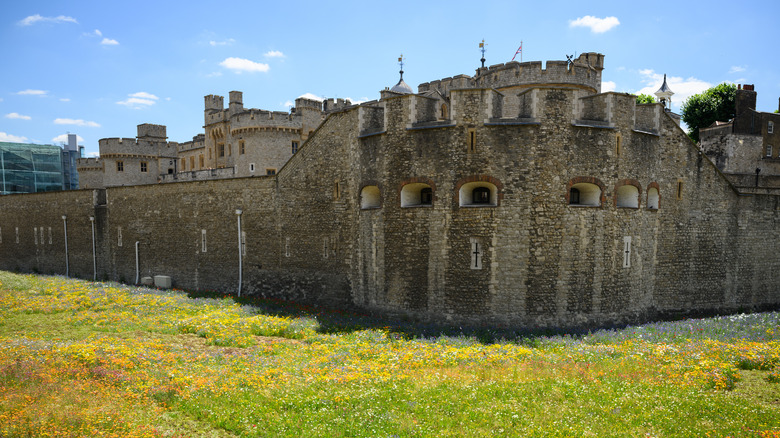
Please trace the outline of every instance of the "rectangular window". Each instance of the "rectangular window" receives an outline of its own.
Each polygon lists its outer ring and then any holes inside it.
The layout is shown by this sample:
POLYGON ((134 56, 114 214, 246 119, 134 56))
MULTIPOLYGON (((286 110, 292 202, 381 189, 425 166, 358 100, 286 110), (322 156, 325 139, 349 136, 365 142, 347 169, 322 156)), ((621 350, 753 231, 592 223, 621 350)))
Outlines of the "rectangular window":
POLYGON ((148 166, 147 162, 141 162, 140 165, 141 172, 146 173, 148 170, 148 166))
POLYGON ((40 232, 40 242, 42 246, 45 242, 44 235, 44 227, 41 227, 39 228, 40 232))
MULTIPOLYGON (((195 170, 195 157, 193 156, 191 157, 190 158, 190 168, 191 170, 195 170)), ((202 160, 202 155, 201 158, 202 160)))
POLYGON ((205 229, 202 229, 201 232, 202 233, 201 238, 202 248, 202 252, 207 252, 207 248, 206 231, 205 229))
POLYGON ((623 268, 627 268, 631 266, 631 262, 630 258, 631 252, 631 240, 632 240, 631 236, 624 236, 623 243, 623 268))
POLYGON ((247 253, 246 248, 246 233, 247 232, 243 231, 241 233, 241 247, 242 255, 245 256, 246 256, 247 253))
POLYGON ((471 270, 482 270, 482 257, 483 255, 482 246, 478 240, 474 238, 470 238, 470 244, 471 242, 470 248, 471 270))
POLYGON ((225 147, 224 143, 220 143, 219 145, 218 143, 218 156, 220 157, 224 157, 225 155, 225 147))
POLYGON ((296 154, 298 150, 299 146, 299 142, 297 141, 292 141, 292 145, 291 150, 292 154, 296 154))
POLYGON ((767 146, 766 144, 766 157, 772 157, 772 146, 768 144, 767 146))
POLYGON ((37 227, 34 227, 34 243, 37 247, 38 243, 38 231, 37 227))
POLYGON ((117 172, 123 172, 124 168, 123 161, 117 161, 116 164, 117 172))
POLYGON ((201 154, 199 156, 199 168, 202 169, 204 168, 204 156, 205 155, 201 154))
POLYGON ((15 227, 15 240, 18 245, 19 243, 19 231, 18 227, 15 227))
POLYGON ((53 242, 52 235, 52 231, 51 227, 48 227, 48 239, 50 246, 53 242))
POLYGON ((239 142, 239 152, 241 155, 245 154, 245 141, 241 140, 239 142))
POLYGON ((676 196, 677 200, 681 200, 682 199, 683 187, 683 183, 681 179, 677 181, 677 187, 676 196))
POLYGON ((186 170, 186 166, 187 162, 186 158, 181 158, 181 163, 180 165, 181 169, 179 170, 184 171, 186 170))
POLYGON ((228 156, 231 156, 232 154, 232 144, 228 144, 228 156))
POLYGON ((329 243, 329 242, 327 237, 325 237, 323 241, 323 258, 327 259, 329 255, 328 247, 329 243))
POLYGON ((117 245, 118 247, 122 247, 123 246, 122 241, 122 229, 123 228, 119 227, 117 229, 117 245))
POLYGON ((274 168, 267 168, 266 171, 266 175, 275 175, 276 173, 276 169, 274 168))
POLYGON ((772 121, 769 121, 767 127, 767 133, 769 134, 773 134, 773 127, 774 125, 772 121))
POLYGON ((334 184, 334 192, 333 194, 334 200, 338 201, 340 199, 341 191, 340 184, 337 180, 334 184))
POLYGON ((285 240, 285 257, 290 257, 290 239, 288 236, 285 240))

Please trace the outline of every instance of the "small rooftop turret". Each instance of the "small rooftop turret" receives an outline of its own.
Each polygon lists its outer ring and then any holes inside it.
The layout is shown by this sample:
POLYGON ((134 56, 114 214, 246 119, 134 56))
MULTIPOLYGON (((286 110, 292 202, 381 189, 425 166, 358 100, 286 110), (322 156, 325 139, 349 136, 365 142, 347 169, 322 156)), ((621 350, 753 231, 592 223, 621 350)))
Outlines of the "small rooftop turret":
POLYGON ((401 68, 400 73, 400 79, 398 83, 389 90, 394 93, 403 94, 412 94, 413 92, 412 88, 403 80, 403 54, 398 59, 401 68))
POLYGON ((654 93, 658 98, 659 102, 663 104, 665 108, 671 108, 671 97, 674 93, 668 86, 666 78, 666 74, 664 74, 664 78, 663 83, 659 89, 654 93))

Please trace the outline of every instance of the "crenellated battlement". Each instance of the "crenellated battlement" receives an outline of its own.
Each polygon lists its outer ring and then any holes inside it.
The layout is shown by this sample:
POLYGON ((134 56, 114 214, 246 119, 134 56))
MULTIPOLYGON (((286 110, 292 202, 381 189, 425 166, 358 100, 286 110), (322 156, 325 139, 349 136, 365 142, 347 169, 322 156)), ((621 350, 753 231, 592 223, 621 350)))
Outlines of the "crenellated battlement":
POLYGON ((80 171, 101 170, 103 167, 103 162, 100 158, 94 157, 89 158, 77 158, 77 170, 80 171))
POLYGON ((542 61, 522 62, 510 62, 477 69, 475 76, 461 75, 421 84, 417 87, 419 93, 435 90, 446 96, 451 89, 472 88, 501 88, 546 85, 566 85, 586 89, 593 93, 599 93, 601 88, 601 73, 603 69, 604 55, 592 52, 588 52, 581 55, 573 62, 552 60, 547 62, 543 68, 542 61))
POLYGON ((161 138, 147 137, 137 139, 129 138, 105 138, 99 140, 99 149, 101 157, 119 156, 146 156, 153 157, 164 156, 169 157, 175 155, 178 144, 174 142, 170 143, 161 138))

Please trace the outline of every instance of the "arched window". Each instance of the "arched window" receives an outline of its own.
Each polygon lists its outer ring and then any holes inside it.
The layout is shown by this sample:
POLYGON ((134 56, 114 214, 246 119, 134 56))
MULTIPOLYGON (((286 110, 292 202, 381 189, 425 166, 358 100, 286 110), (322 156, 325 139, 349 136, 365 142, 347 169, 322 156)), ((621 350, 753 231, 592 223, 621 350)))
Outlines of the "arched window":
POLYGON ((638 182, 631 180, 622 180, 615 186, 615 207, 620 208, 639 208, 639 204, 640 190, 638 182))
POLYGON ((572 187, 570 190, 570 204, 571 204, 575 205, 580 204, 580 193, 579 189, 572 187))
POLYGON ((486 187, 476 187, 472 192, 472 204, 490 204, 490 189, 486 187))
POLYGON ((461 207, 466 206, 497 206, 498 191, 495 185, 486 181, 477 181, 463 184, 460 188, 459 193, 459 204, 461 207))
POLYGON ((433 197, 433 193, 431 187, 427 187, 420 190, 420 205, 432 205, 433 197))
POLYGON ((659 208, 660 200, 659 188, 657 183, 653 182, 648 186, 647 193, 647 199, 646 206, 647 204, 647 209, 656 210, 659 208))
POLYGON ((372 185, 363 187, 360 198, 361 209, 366 209, 381 208, 381 200, 380 191, 378 187, 372 185))
POLYGON ((443 103, 441 106, 441 119, 448 119, 449 115, 448 107, 447 107, 446 103, 443 103))
MULTIPOLYGON (((602 190, 600 186, 594 183, 588 182, 570 182, 568 197, 569 206, 582 206, 597 207, 601 206, 601 202, 602 190)), ((572 181, 584 179, 593 180, 592 178, 578 178, 572 181)))
POLYGON ((409 207, 432 206, 433 202, 433 189, 429 184, 421 183, 408 183, 403 186, 401 190, 401 207, 409 207))

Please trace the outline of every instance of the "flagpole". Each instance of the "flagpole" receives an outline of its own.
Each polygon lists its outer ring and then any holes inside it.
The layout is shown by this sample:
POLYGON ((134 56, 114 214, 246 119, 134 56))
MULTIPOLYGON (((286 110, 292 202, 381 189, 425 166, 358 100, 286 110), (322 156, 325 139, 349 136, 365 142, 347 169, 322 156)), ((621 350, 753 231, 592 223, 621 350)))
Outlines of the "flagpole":
MULTIPOLYGON (((523 61, 523 54, 522 50, 521 50, 520 55, 521 53, 521 64, 523 61)), ((523 42, 521 39, 521 46, 520 44, 521 49, 522 49, 523 42)))

